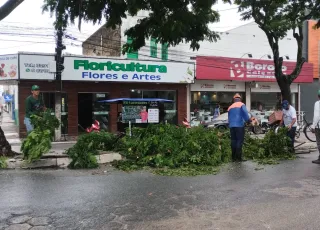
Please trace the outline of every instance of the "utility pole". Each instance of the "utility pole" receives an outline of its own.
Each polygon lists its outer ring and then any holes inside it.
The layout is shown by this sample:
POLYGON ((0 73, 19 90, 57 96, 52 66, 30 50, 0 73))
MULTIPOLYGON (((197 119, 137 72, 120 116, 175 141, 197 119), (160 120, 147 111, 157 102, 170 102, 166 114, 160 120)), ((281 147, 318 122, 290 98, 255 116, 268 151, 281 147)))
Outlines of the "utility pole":
MULTIPOLYGON (((56 21, 58 22, 58 26, 56 34, 57 39, 56 42, 56 50, 55 48, 56 53, 55 57, 56 65, 56 79, 55 106, 55 115, 61 124, 61 103, 62 99, 61 95, 62 87, 62 81, 61 76, 62 72, 64 69, 64 57, 62 57, 62 51, 66 48, 63 44, 63 30, 61 22, 62 22, 63 18, 62 11, 60 10, 63 0, 59 0, 56 13, 56 21)), ((55 138, 56 142, 61 140, 61 125, 55 130, 55 138)))

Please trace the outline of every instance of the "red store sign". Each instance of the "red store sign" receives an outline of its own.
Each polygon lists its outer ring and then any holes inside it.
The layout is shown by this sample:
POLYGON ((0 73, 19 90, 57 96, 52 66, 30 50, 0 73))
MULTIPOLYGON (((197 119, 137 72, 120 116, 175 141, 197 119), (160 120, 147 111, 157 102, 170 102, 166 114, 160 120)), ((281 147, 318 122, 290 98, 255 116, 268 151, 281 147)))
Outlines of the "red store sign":
MULTIPOLYGON (((271 82, 275 82, 273 61, 268 60, 248 59, 235 58, 217 57, 205 57, 201 56, 196 58, 196 79, 201 80, 227 80, 242 81, 271 82)), ((298 83, 302 83, 313 82, 313 64, 309 63, 304 63, 301 73, 298 77, 294 82, 298 83)), ((284 74, 290 74, 294 70, 295 66, 295 62, 284 62, 282 70, 284 74)))

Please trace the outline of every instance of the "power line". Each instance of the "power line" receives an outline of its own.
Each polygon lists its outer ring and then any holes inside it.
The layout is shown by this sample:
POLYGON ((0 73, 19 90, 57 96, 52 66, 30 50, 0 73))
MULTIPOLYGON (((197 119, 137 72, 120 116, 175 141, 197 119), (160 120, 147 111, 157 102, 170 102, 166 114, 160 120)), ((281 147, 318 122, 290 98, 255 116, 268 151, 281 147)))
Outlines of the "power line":
MULTIPOLYGON (((193 64, 196 66, 200 66, 213 68, 220 69, 230 70, 230 67, 226 67, 211 65, 206 65, 195 63, 193 64)), ((313 78, 313 68, 307 67, 307 70, 305 66, 304 71, 309 70, 313 78)), ((179 63, 185 63, 187 62, 178 61, 169 59, 165 61, 169 61, 179 63)), ((152 57, 147 55, 139 54, 140 56, 144 56, 149 58, 153 58, 152 57)), ((298 76, 311 76, 308 74, 301 74, 298 76)), ((110 47, 105 47, 103 48, 108 48, 112 50, 119 51, 114 49, 113 49, 110 47)), ((231 63, 227 61, 221 60, 222 61, 225 63, 231 63)), ((233 60, 234 60, 234 58, 230 58, 230 61, 233 60)), ((139 61, 145 61, 143 60, 136 60, 139 61)), ((208 59, 210 59, 210 57, 205 58, 208 59)), ((224 57, 224 59, 227 59, 227 57, 224 57)), ((161 60, 160 58, 156 58, 156 59, 160 59, 161 60)), ((95 44, 90 44, 92 45, 94 45, 95 44)), ((96 58, 95 57, 92 57, 92 58, 96 58)), ((100 57, 96 57, 97 58, 99 58, 100 57)), ((219 59, 218 63, 220 61, 219 59)), ((91 43, 87 43, 89 44, 91 43)), ((150 61, 149 59, 148 61, 150 61)), ((270 70, 269 72, 271 72, 270 70)))
MULTIPOLYGON (((207 54, 191 53, 180 51, 172 51, 168 50, 168 54, 172 55, 173 56, 177 56, 184 57, 188 58, 196 56, 207 56, 207 54), (184 53, 186 54, 183 54, 184 53)), ((36 44, 36 41, 30 41, 12 40, 6 40, 8 41, 25 42, 35 42, 36 44)), ((145 48, 142 48, 138 51, 150 52, 151 51, 145 48)), ((104 42, 105 40, 110 41, 114 41, 118 42, 118 40, 109 39, 107 38, 103 38, 104 42)), ((85 42, 88 44, 90 44, 96 46, 96 47, 100 47, 102 46, 101 45, 90 43, 88 43, 88 41, 85 42)), ((70 43, 72 44, 67 44, 73 46, 79 46, 79 47, 81 46, 76 44, 70 43)), ((101 47, 103 48, 111 49, 111 47, 107 46, 109 47, 101 47)), ((157 51, 161 51, 161 48, 157 48, 157 51)), ((145 54, 141 54, 141 53, 138 55, 146 56, 145 54)), ((81 42, 83 42, 84 41, 78 40, 76 41, 81 42)), ((44 42, 37 42, 40 43, 46 43, 44 42)), ((152 56, 148 56, 147 54, 147 56, 152 58, 152 56)), ((220 50, 223 51, 225 50, 220 50)), ((126 43, 125 41, 124 43, 126 43)), ((177 61, 176 59, 175 61, 177 61)))
MULTIPOLYGON (((54 37, 54 35, 33 34, 12 33, 1 33, 0 31, 0 34, 4 34, 8 36, 15 36, 17 35, 22 36, 26 36, 33 37, 31 36, 39 37, 43 36, 47 38, 48 37, 54 37)), ((222 51, 230 51, 234 49, 216 49, 206 48, 202 48, 202 50, 222 51)), ((191 55, 189 56, 194 56, 194 54, 193 52, 179 51, 170 50, 168 52, 174 53, 175 52, 184 53, 188 53, 191 55)), ((100 36, 96 35, 98 36, 92 36, 88 38, 99 38, 100 40, 100 36)), ((260 44, 260 46, 265 46, 270 47, 268 44, 260 44)), ((85 42, 78 39, 73 39, 74 41, 83 42, 85 42)), ((175 47, 183 46, 187 46, 190 47, 188 45, 180 44, 179 45, 175 47)), ((128 42, 125 41, 121 41, 123 45, 124 44, 128 42)), ((144 47, 150 48, 150 46, 145 45, 144 47)), ((241 43, 241 41, 237 41, 236 44, 241 43)), ((139 49, 142 51, 143 51, 143 47, 139 49)), ((242 42, 245 44, 247 44, 247 42, 242 42)), ((173 55, 178 56, 180 55, 177 55, 173 54, 173 55)), ((161 50, 161 48, 157 49, 160 50, 161 50)), ((103 38, 101 39, 105 39, 107 38, 103 38)), ((81 36, 83 36, 82 34, 81 36)), ((110 38, 109 40, 111 40, 110 38)), ((114 41, 116 41, 115 39, 114 41)))
MULTIPOLYGON (((207 65, 196 63, 192 63, 196 66, 211 67, 209 68, 221 69, 230 70, 230 67, 219 66, 220 63, 220 65, 225 64, 229 64, 231 60, 234 60, 234 58, 230 58, 230 60, 225 60, 229 58, 227 57, 223 57, 223 59, 218 60, 214 60, 216 61, 216 65, 207 65)), ((112 50, 119 51, 119 55, 121 51, 121 48, 118 49, 111 47, 102 46, 102 48, 110 49, 112 50)), ((156 57, 152 57, 148 55, 143 54, 139 54, 137 55, 154 59, 158 59, 161 60, 161 58, 156 57)), ((168 61, 179 63, 187 63, 184 61, 180 61, 169 59, 165 60, 168 61)), ((19 41, 17 42, 22 42, 41 43, 52 43, 50 42, 44 42, 26 41, 19 41)), ((305 71, 309 70, 308 71, 312 72, 312 76, 313 74, 313 68, 305 67, 304 70, 305 71)), ((311 76, 308 74, 301 74, 298 76, 311 76)), ((92 43, 87 42, 87 44, 92 45, 97 45, 92 43)), ((208 59, 212 59, 209 57, 203 57, 201 58, 208 59)), ((94 58, 102 58, 98 56, 96 57, 91 57, 94 58)), ((148 61, 152 61, 153 60, 149 59, 148 61)), ((143 60, 136 60, 139 61, 145 61, 143 60)), ((12 41, 16 41, 18 40, 14 40, 12 41)), ((13 40, 8 40, 11 41, 13 40)), ((0 40, 1 42, 1 38, 0 40)))

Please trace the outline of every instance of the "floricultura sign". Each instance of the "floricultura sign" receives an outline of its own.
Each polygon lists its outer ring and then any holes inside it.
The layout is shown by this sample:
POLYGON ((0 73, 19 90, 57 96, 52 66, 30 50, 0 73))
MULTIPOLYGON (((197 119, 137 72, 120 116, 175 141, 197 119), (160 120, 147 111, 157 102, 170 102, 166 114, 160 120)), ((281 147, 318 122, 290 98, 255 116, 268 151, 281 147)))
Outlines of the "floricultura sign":
POLYGON ((92 81, 107 81, 130 82, 144 82, 175 83, 193 83, 194 79, 194 64, 190 63, 170 62, 163 62, 123 60, 115 60, 94 58, 72 57, 65 57, 65 69, 63 73, 62 80, 69 80, 92 81))

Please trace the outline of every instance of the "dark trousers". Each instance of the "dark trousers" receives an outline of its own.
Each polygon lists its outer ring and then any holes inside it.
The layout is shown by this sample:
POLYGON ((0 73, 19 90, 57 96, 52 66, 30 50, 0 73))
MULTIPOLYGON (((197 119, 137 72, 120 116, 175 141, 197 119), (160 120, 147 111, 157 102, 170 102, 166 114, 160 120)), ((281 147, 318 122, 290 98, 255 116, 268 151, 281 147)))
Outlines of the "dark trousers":
POLYGON ((296 127, 291 127, 291 128, 287 133, 288 136, 291 140, 291 145, 292 151, 294 149, 294 145, 295 137, 296 127))
POLYGON ((230 127, 231 139, 232 158, 233 161, 241 161, 242 159, 242 148, 244 140, 245 132, 245 128, 243 127, 232 127, 231 129, 230 127))

